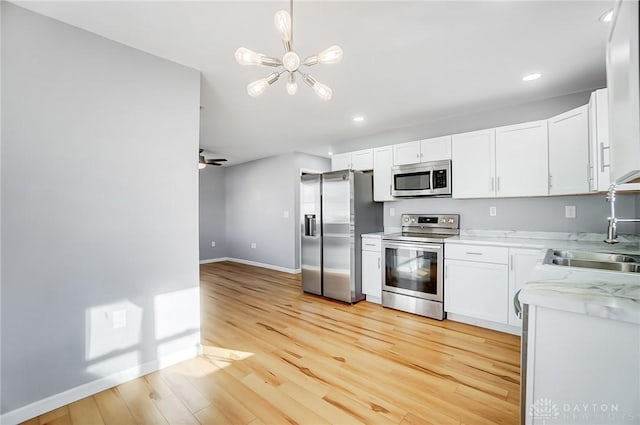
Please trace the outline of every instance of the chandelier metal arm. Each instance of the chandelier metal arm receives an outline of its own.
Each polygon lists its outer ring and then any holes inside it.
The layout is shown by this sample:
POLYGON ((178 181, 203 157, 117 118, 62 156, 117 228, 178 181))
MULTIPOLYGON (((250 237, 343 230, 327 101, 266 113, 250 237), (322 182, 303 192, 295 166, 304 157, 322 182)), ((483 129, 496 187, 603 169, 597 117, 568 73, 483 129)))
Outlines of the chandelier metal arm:
POLYGON ((261 61, 260 65, 265 66, 275 67, 282 66, 282 61, 278 58, 271 57, 265 56, 261 56, 261 61))

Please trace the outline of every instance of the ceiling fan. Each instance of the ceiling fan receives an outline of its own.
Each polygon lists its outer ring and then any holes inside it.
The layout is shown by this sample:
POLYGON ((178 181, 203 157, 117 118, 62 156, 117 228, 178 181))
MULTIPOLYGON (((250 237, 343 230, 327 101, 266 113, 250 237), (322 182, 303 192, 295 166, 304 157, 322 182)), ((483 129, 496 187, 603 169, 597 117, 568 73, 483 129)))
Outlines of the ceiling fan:
POLYGON ((204 149, 199 148, 199 169, 203 169, 208 165, 222 166, 221 162, 225 162, 228 160, 223 158, 209 159, 205 159, 204 154, 203 156, 204 149))

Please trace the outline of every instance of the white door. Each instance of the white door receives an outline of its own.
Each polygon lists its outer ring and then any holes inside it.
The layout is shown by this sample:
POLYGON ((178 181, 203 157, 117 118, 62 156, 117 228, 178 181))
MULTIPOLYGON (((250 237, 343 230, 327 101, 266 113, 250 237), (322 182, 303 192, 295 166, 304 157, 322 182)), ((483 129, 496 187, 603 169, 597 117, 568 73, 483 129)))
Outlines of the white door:
POLYGON ((392 146, 387 146, 373 149, 373 180, 374 192, 373 196, 375 201, 381 202, 386 201, 391 201, 395 199, 391 196, 392 188, 392 177, 393 155, 393 150, 392 146))
POLYGON ((351 169, 356 170, 365 171, 373 169, 373 149, 364 149, 366 150, 355 151, 351 153, 351 169))
POLYGON ((461 134, 452 136, 452 198, 484 198, 495 197, 495 129, 484 130, 461 134))
POLYGON ((545 120, 496 128, 496 197, 502 197, 546 196, 548 192, 548 144, 547 121, 545 120))
POLYGON ((606 191, 611 182, 610 175, 610 170, 608 110, 607 88, 594 91, 591 95, 589 105, 589 126, 590 156, 589 162, 591 171, 590 180, 590 191, 606 191))
POLYGON ((522 320, 518 318, 515 312, 514 298, 517 292, 524 287, 527 282, 531 281, 534 274, 534 270, 538 260, 542 258, 543 252, 536 249, 510 249, 509 270, 509 286, 508 309, 508 324, 514 326, 522 326, 522 320))
POLYGON ((421 162, 447 160, 451 159, 451 136, 444 136, 435 138, 427 139, 420 141, 421 162))
POLYGON ((394 165, 403 165, 417 163, 421 162, 420 153, 420 141, 415 141, 394 145, 393 146, 393 161, 394 165))
POLYGON ((382 283, 381 260, 381 251, 372 251, 362 250, 362 293, 371 296, 379 298, 382 296, 382 283))
POLYGON ((445 293, 444 308, 446 312, 487 320, 499 323, 507 323, 508 277, 508 265, 455 260, 445 260, 445 293))
POLYGON ((589 164, 589 133, 588 104, 559 115, 548 120, 549 130, 549 195, 581 194, 589 192, 589 179, 590 175, 589 164))
POLYGON ((351 169, 351 153, 345 153, 341 154, 337 154, 333 155, 331 159, 332 171, 341 170, 351 169))

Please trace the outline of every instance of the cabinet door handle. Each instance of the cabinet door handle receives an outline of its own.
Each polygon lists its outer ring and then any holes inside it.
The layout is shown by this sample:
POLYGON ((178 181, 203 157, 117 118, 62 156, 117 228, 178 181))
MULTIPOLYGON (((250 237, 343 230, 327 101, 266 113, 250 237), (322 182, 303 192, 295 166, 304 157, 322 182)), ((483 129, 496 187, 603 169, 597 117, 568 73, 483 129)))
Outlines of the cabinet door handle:
POLYGON ((389 189, 389 196, 392 196, 392 185, 390 182, 389 189))
POLYGON ((417 158, 420 158, 420 154, 418 152, 416 155, 417 158))
POLYGON ((600 143, 600 158, 601 172, 604 172, 606 167, 610 167, 610 162, 609 164, 605 164, 604 159, 604 152, 605 150, 609 150, 610 148, 609 146, 605 146, 604 143, 600 143))
POLYGON ((553 176, 549 175, 548 182, 548 187, 551 188, 552 188, 552 177, 553 176))
POLYGON ((496 185, 497 192, 500 192, 500 177, 498 176, 496 180, 497 184, 496 185))
POLYGON ((491 192, 494 192, 494 181, 495 183, 494 177, 491 177, 491 192))
POLYGON ((513 271, 513 255, 510 255, 509 264, 510 271, 513 271))
POLYGON ((378 257, 378 269, 382 268, 381 267, 381 259, 382 258, 378 257))

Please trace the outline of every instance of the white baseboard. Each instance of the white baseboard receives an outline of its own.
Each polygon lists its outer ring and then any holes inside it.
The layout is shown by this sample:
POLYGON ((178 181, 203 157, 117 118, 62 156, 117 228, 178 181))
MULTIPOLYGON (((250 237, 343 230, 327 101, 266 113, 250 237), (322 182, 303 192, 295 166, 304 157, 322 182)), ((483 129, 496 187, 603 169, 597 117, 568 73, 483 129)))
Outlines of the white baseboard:
POLYGON ((199 263, 202 264, 207 264, 212 263, 225 261, 229 261, 229 258, 227 257, 219 257, 217 258, 200 260, 199 263))
POLYGON ((523 330, 519 327, 490 321, 482 319, 474 318, 462 315, 457 314, 447 313, 447 319, 450 320, 468 324, 498 331, 511 334, 520 336, 523 330))
POLYGON ((368 295, 367 293, 366 297, 366 301, 369 302, 380 304, 382 303, 382 301, 381 297, 377 297, 372 295, 368 295))
POLYGON ((73 388, 0 415, 0 425, 15 425, 37 416, 113 387, 172 365, 195 357, 201 353, 202 347, 198 345, 186 349, 137 366, 87 383, 73 388))
POLYGON ((228 257, 220 257, 220 258, 200 260, 200 264, 206 264, 224 261, 234 262, 249 265, 265 268, 288 273, 293 274, 297 274, 301 273, 301 269, 294 269, 263 263, 243 259, 228 257))

